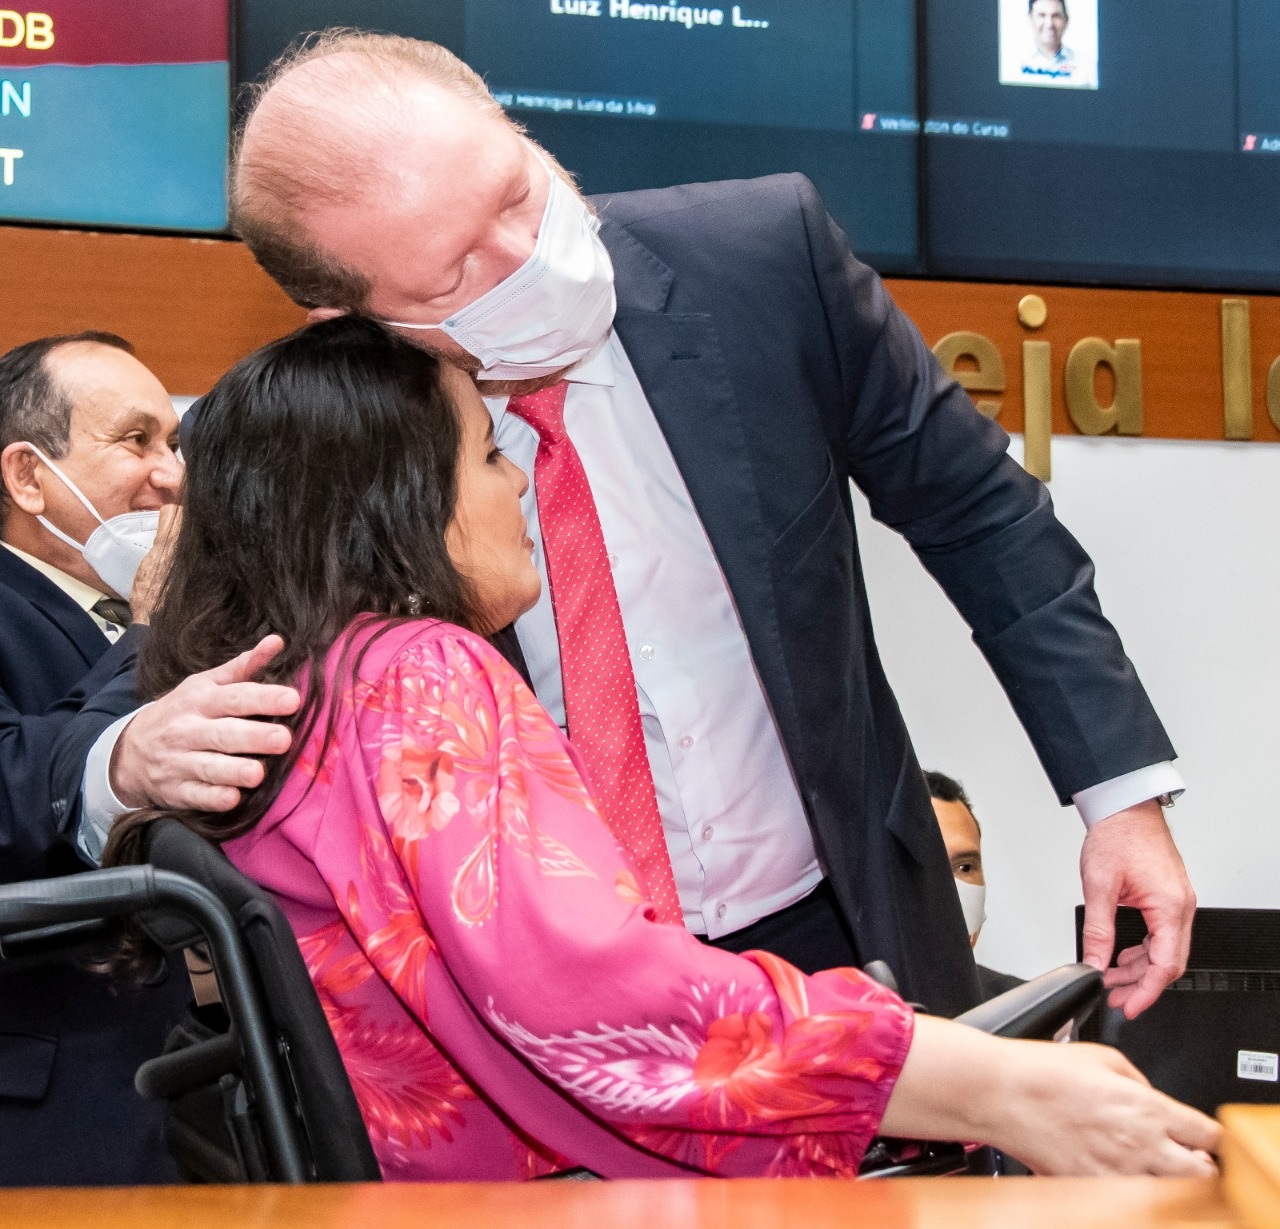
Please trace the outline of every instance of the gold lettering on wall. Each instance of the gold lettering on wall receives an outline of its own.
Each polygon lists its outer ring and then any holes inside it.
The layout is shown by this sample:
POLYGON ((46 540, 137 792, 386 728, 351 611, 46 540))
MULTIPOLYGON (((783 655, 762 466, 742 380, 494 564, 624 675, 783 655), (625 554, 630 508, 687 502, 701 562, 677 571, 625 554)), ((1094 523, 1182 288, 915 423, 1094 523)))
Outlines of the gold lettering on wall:
MULTIPOLYGON (((976 332, 959 331, 946 334, 933 346, 933 352, 948 377, 954 379, 969 393, 1004 393, 1006 386, 1004 360, 998 348, 990 339, 976 332), (973 368, 957 368, 965 360, 972 362, 973 368)), ((1000 401, 974 399, 977 409, 989 418, 997 417, 1001 408, 1000 401)))
POLYGON ((1253 435, 1252 388, 1250 357, 1251 342, 1250 305, 1247 299, 1224 299, 1221 304, 1221 340, 1224 423, 1224 438, 1228 440, 1251 440, 1253 435))
POLYGON ((1028 341, 1023 341, 1024 433, 1024 468, 1035 477, 1045 482, 1051 479, 1052 401, 1051 376, 1051 344, 1046 341, 1028 341))
POLYGON ((1067 410, 1074 424, 1085 435, 1099 435, 1115 430, 1124 435, 1142 434, 1143 410, 1141 342, 1132 339, 1118 340, 1113 347, 1100 338, 1090 337, 1077 342, 1068 355, 1065 374, 1067 410), (1110 406, 1100 406, 1096 389, 1096 379, 1099 366, 1109 367, 1114 383, 1114 395, 1110 406))
POLYGON ((1269 416, 1276 427, 1280 431, 1280 357, 1276 357, 1269 370, 1267 386, 1267 407, 1269 416))
POLYGON ((947 297, 941 285, 922 295, 919 283, 910 283, 903 292, 920 298, 921 310, 934 319, 936 332, 923 321, 940 367, 972 396, 983 413, 1025 433, 1025 468, 1047 481, 1050 472, 1053 429, 1091 437, 1104 436, 1275 441, 1280 430, 1280 358, 1253 346, 1254 338, 1272 340, 1280 323, 1280 298, 1099 291, 1099 317, 1092 322, 1079 292, 1064 289, 1065 309, 1054 290, 1052 304, 1038 293, 1010 294, 1011 286, 947 297), (976 316, 957 319, 957 300, 976 316), (1012 422, 1022 408, 1026 421, 1012 422), (1021 406, 1018 367, 1022 361, 1021 406))

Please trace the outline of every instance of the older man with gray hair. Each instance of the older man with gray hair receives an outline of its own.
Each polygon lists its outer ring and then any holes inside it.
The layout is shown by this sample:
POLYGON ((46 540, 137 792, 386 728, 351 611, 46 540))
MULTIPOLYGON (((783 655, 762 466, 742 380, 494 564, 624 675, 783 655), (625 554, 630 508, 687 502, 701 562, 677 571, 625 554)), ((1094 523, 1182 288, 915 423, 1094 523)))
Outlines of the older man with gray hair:
MULTIPOLYGON (((1093 591, 1091 561, 1055 518, 1046 489, 1006 456, 1007 437, 949 381, 873 272, 857 262, 808 181, 798 174, 581 199, 564 170, 500 111, 474 72, 441 48, 407 39, 337 31, 317 38, 276 65, 254 102, 237 152, 234 221, 266 270, 313 315, 363 311, 476 375, 493 415, 498 446, 535 478, 525 505, 545 596, 515 627, 538 696, 581 748, 607 815, 636 860, 659 915, 731 950, 769 949, 807 970, 886 959, 909 997, 951 1014, 978 1000, 970 945, 922 774, 876 653, 847 484, 858 482, 877 517, 901 532, 965 617, 1014 704, 1064 805, 1074 800, 1089 827, 1082 852, 1090 960, 1109 962, 1117 900, 1142 906, 1153 937, 1108 978, 1130 1015, 1147 1006, 1184 967, 1194 897, 1156 799, 1181 788, 1170 744, 1093 591), (590 542, 591 566, 573 567, 568 541, 590 542), (626 754, 601 755, 606 733, 626 754)), ((290 712, 297 695, 248 682, 270 644, 215 681, 198 677, 130 718, 127 688, 68 738, 60 789, 74 803, 84 771, 86 843, 99 845, 116 809, 146 803, 228 810, 262 778, 258 757, 288 745, 284 729, 244 718, 290 712)))
MULTIPOLYGON (((129 603, 134 579, 162 513, 175 506, 183 470, 176 452, 178 421, 165 389, 121 337, 95 331, 30 340, 0 357, 0 741, 0 884, 87 870, 48 785, 53 744, 82 702, 131 661, 139 640, 129 603)), ((0 960, 0 1185, 76 1185, 170 1181, 177 1175, 160 1142, 160 1108, 137 1095, 132 1079, 139 1063, 159 1052, 168 1027, 190 998, 184 977, 132 994, 117 994, 105 978, 85 972, 70 958, 29 968, 0 960)))

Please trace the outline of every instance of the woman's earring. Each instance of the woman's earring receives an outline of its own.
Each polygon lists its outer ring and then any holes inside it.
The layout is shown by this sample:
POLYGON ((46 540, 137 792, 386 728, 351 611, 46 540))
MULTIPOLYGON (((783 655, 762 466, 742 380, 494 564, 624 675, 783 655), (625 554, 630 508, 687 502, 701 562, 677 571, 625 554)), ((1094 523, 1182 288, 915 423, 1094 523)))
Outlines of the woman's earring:
POLYGON ((421 599, 415 594, 409 596, 406 601, 406 608, 408 613, 412 616, 417 616, 421 614, 422 606, 421 599))

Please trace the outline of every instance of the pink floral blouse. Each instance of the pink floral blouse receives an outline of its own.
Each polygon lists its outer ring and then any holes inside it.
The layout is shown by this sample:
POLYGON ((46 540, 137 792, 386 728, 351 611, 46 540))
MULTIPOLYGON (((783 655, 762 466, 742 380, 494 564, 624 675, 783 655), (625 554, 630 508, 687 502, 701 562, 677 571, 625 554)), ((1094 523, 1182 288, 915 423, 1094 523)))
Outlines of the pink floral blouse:
POLYGON ((322 760, 323 728, 314 734, 276 803, 256 829, 225 847, 236 865, 276 895, 295 930, 387 1179, 472 1180, 530 1178, 579 1164, 605 1176, 853 1174, 875 1132, 911 1041, 913 1015, 897 997, 850 968, 806 976, 767 952, 738 956, 705 946, 681 928, 656 923, 622 851, 593 805, 574 749, 512 668, 487 642, 455 626, 418 620, 371 637, 371 626, 349 634, 329 658, 337 726, 322 760), (350 656, 366 649, 353 685, 350 656))

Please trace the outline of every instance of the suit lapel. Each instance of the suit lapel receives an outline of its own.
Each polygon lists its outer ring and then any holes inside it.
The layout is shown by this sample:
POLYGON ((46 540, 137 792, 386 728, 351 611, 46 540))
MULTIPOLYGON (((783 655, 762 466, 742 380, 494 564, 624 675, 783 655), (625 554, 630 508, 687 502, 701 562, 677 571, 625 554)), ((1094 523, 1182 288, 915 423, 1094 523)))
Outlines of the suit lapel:
POLYGON ((627 233, 606 223, 600 232, 615 265, 619 305, 615 326, 670 448, 721 567, 743 623, 752 655, 788 747, 797 748, 798 719, 785 661, 773 586, 768 534, 764 525, 756 474, 719 339, 709 314, 667 311, 674 275, 670 269, 627 233))
POLYGON ((89 666, 95 664, 109 646, 107 638, 84 610, 49 579, 0 545, 0 583, 6 584, 39 611, 77 650, 89 666))

